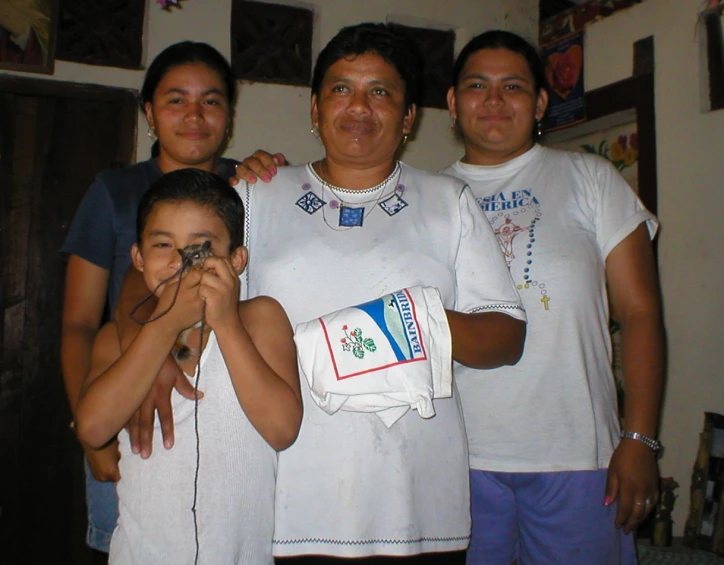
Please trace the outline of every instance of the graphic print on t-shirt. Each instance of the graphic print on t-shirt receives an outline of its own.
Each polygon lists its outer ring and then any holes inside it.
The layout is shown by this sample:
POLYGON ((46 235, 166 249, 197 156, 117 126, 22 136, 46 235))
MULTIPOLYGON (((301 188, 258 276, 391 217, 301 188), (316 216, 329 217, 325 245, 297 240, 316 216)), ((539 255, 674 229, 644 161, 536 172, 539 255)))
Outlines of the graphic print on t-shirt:
POLYGON ((519 292, 538 291, 541 295, 541 307, 545 310, 550 310, 550 299, 545 282, 536 277, 535 253, 536 247, 536 230, 542 218, 540 203, 533 193, 532 188, 523 190, 503 191, 490 196, 478 197, 477 200, 490 222, 507 263, 512 277, 519 292))

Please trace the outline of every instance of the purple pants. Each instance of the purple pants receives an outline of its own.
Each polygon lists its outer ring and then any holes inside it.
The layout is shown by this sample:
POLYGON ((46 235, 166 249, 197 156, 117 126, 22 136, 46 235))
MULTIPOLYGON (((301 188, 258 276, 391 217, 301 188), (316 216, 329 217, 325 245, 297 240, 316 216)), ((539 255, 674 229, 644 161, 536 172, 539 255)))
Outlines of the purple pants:
POLYGON ((472 537, 467 556, 467 565, 509 565, 517 559, 519 565, 636 565, 637 561, 633 534, 625 534, 614 526, 617 504, 603 507, 607 470, 537 473, 502 473, 471 470, 472 537))

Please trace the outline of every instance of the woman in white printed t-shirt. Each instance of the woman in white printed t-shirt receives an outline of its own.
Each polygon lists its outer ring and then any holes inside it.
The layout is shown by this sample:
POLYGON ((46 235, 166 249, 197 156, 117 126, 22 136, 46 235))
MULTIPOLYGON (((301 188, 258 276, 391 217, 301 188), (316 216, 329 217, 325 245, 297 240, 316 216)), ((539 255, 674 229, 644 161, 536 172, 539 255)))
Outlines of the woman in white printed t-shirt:
POLYGON ((529 323, 525 354, 518 365, 481 372, 462 367, 456 374, 463 404, 470 451, 473 534, 468 556, 469 564, 509 565, 515 558, 523 565, 565 564, 608 565, 637 563, 632 530, 652 510, 657 498, 656 438, 662 386, 664 339, 659 290, 651 239, 658 225, 611 163, 596 156, 548 149, 536 144, 535 138, 548 101, 544 68, 535 49, 518 35, 503 31, 490 31, 473 38, 459 55, 454 68, 454 85, 448 93, 449 111, 465 143, 465 156, 444 171, 467 182, 492 224, 527 312, 529 323), (609 309, 621 326, 626 408, 626 431, 619 430, 616 389, 611 368, 609 309))

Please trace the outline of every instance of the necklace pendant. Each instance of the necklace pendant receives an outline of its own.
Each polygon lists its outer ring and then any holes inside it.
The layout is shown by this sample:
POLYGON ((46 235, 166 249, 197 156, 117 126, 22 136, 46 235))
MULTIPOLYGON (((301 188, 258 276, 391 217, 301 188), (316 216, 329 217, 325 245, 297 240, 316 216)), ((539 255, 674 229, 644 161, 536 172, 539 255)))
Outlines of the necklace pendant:
POLYGON ((339 226, 344 227, 362 227, 364 219, 365 207, 350 207, 342 204, 339 209, 340 210, 339 217, 339 226))

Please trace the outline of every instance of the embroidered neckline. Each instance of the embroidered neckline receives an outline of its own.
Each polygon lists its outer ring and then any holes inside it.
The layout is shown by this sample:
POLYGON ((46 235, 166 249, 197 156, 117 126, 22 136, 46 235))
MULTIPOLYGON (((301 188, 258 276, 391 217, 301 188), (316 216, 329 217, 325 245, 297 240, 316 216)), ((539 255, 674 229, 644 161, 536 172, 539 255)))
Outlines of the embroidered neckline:
POLYGON ((389 182, 394 177, 400 172, 401 166, 399 161, 396 161, 394 169, 389 176, 376 186, 366 189, 357 190, 344 188, 333 185, 322 178, 315 170, 312 163, 308 163, 307 167, 314 179, 331 191, 333 195, 337 193, 352 195, 373 194, 380 190, 384 189, 389 182))
POLYGON ((378 207, 385 211, 388 216, 394 216, 409 205, 402 197, 406 187, 401 183, 403 170, 400 162, 396 161, 394 171, 383 182, 369 189, 357 190, 343 189, 330 184, 320 177, 313 168, 311 163, 307 164, 307 171, 311 176, 321 187, 321 196, 312 191, 312 184, 306 182, 302 184, 304 194, 294 203, 309 215, 321 210, 322 219, 329 229, 336 231, 347 231, 355 227, 362 227, 366 218, 378 207), (333 211, 339 213, 339 223, 331 222, 327 215, 333 211), (330 194, 329 202, 325 198, 325 193, 328 189, 330 194), (391 183, 393 189, 387 190, 391 183))

